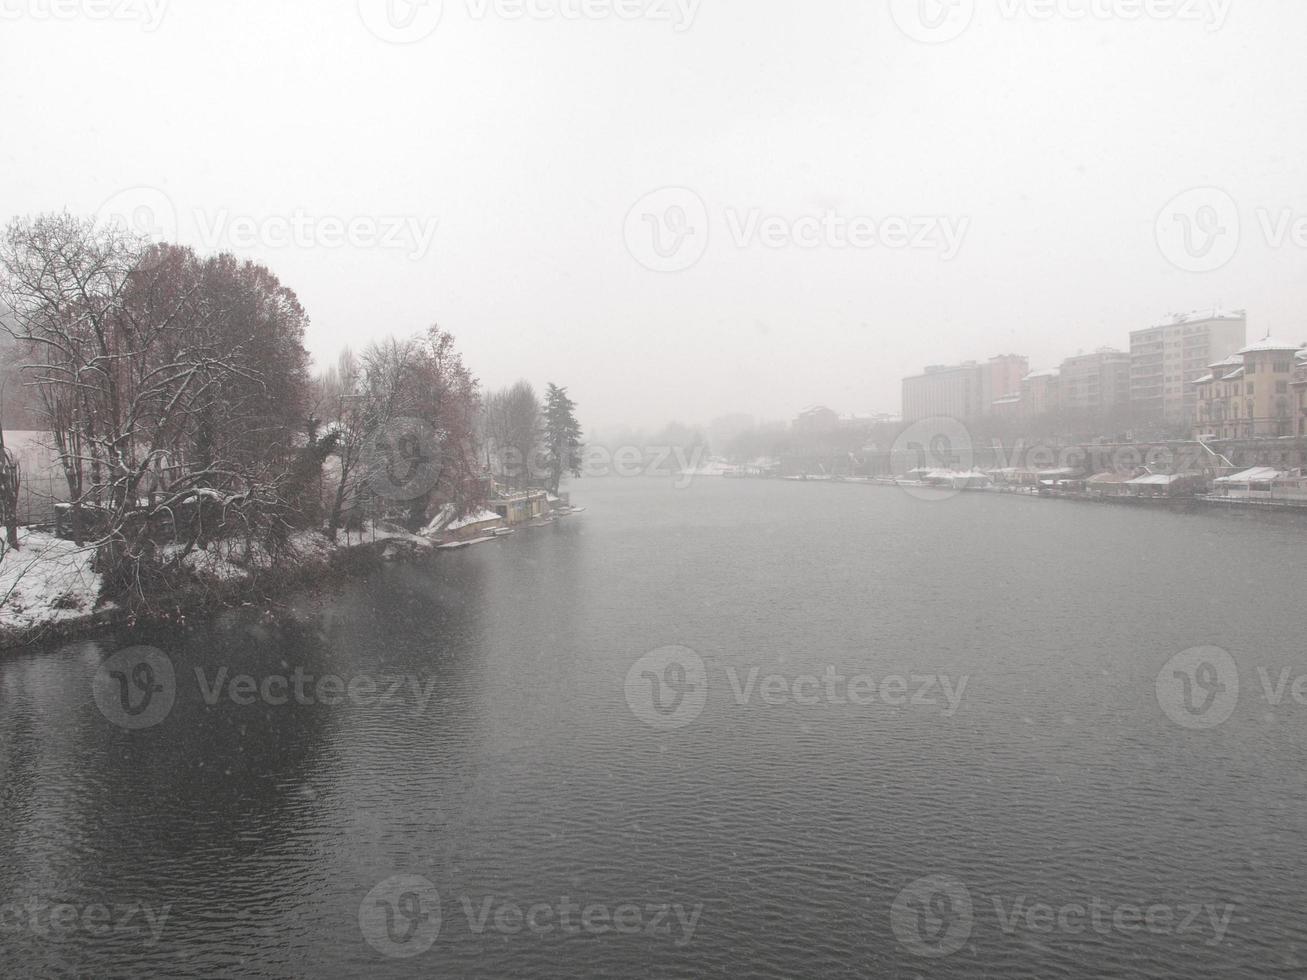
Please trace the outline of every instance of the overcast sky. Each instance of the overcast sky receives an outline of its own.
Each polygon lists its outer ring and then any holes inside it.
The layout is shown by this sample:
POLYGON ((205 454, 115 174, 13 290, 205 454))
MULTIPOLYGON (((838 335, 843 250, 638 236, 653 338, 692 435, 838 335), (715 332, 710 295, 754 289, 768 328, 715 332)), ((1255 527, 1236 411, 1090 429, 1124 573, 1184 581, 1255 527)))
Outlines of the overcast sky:
POLYGON ((569 385, 589 427, 704 421, 733 410, 782 419, 817 401, 843 412, 899 411, 899 379, 927 364, 1018 351, 1045 368, 1177 312, 1218 305, 1249 310, 1251 332, 1307 341, 1307 57, 1307 5, 1297 0, 903 0, 448 0, 411 6, 407 0, 0 0, 0 217, 51 210, 124 214, 206 252, 225 248, 263 261, 298 292, 314 320, 307 346, 321 364, 345 346, 438 323, 455 334, 470 366, 492 388, 520 377, 569 385))

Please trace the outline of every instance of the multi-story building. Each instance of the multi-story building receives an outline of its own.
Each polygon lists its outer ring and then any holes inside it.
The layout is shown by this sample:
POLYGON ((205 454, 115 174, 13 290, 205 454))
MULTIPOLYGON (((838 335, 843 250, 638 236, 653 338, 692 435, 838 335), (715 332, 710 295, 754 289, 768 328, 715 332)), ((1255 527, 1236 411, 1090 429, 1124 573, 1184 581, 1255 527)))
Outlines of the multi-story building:
POLYGON ((1301 395, 1294 394, 1294 381, 1301 376, 1298 372, 1300 345, 1267 339, 1240 349, 1237 354, 1209 366, 1209 372, 1194 382, 1196 412, 1194 424, 1195 439, 1276 438, 1295 434, 1302 429, 1301 395))
POLYGON ((996 403, 1020 394, 1022 389, 1022 380, 1029 371, 1029 360, 1026 356, 1007 354, 991 358, 981 371, 981 394, 980 415, 994 414, 996 403))
POLYGON ((1247 320, 1244 311, 1227 312, 1215 310, 1173 317, 1169 323, 1131 332, 1130 400, 1132 410, 1138 417, 1173 423, 1188 421, 1196 418, 1197 388, 1193 383, 1206 374, 1209 366, 1226 358, 1247 344, 1247 320))
POLYGON ((1130 397, 1131 357, 1128 353, 1109 347, 1103 347, 1092 353, 1078 355, 1065 359, 1060 370, 1060 394, 1062 406, 1071 411, 1101 418, 1127 406, 1130 397))
POLYGON ((927 367, 922 374, 903 379, 903 420, 909 423, 932 417, 948 417, 960 419, 972 419, 991 415, 994 403, 1021 393, 1021 379, 1028 371, 1028 359, 1019 355, 1001 355, 983 363, 971 361, 956 365, 927 367))
POLYGON ((1298 352, 1294 374, 1290 387, 1296 401, 1296 435, 1307 435, 1307 350, 1298 352))
POLYGON ((834 432, 839 426, 840 418, 837 412, 824 406, 815 405, 804 409, 793 422, 793 427, 796 432, 810 434, 834 432))
POLYGON ((1021 410, 1022 417, 1033 419, 1061 410, 1061 377, 1058 368, 1029 373, 1022 379, 1021 410))

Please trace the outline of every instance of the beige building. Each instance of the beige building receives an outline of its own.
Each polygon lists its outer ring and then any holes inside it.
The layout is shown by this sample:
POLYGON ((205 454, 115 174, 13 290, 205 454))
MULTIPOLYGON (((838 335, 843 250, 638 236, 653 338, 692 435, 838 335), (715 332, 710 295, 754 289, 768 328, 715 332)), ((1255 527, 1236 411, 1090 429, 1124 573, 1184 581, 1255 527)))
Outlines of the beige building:
POLYGON ((1196 409, 1193 434, 1199 439, 1279 438, 1303 432, 1301 396, 1295 392, 1295 379, 1301 377, 1297 370, 1301 345, 1267 339, 1240 349, 1236 354, 1210 365, 1208 372, 1193 383, 1196 409))
POLYGON ((1214 310, 1173 317, 1169 323, 1133 332, 1131 336, 1130 400, 1132 410, 1139 416, 1167 422, 1183 422, 1196 419, 1197 389, 1194 382, 1206 375, 1209 367, 1240 350, 1247 342, 1247 320, 1244 311, 1227 312, 1214 310))
POLYGON ((1307 351, 1302 351, 1297 355, 1294 376, 1290 386, 1296 406, 1296 435, 1307 435, 1307 351))
POLYGON ((994 403, 1021 394, 1021 378, 1028 372, 1028 359, 1019 355, 1000 355, 984 363, 969 361, 958 365, 929 367, 921 374, 903 380, 903 420, 908 423, 934 417, 972 419, 992 415, 994 403))
POLYGON ((1060 369, 1061 386, 1060 390, 1061 404, 1066 409, 1098 417, 1106 417, 1116 410, 1126 407, 1130 399, 1131 356, 1126 352, 1110 347, 1103 347, 1092 353, 1066 358, 1060 369))
POLYGON ((1058 368, 1030 373, 1022 379, 1021 413, 1024 418, 1033 419, 1059 411, 1061 407, 1061 377, 1058 368))

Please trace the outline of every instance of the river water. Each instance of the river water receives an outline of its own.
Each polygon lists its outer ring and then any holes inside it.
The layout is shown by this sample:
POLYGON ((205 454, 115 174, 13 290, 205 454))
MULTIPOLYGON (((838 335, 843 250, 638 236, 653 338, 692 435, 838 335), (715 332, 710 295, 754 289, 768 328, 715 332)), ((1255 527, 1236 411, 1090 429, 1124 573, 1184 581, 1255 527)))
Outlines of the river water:
POLYGON ((834 484, 701 480, 684 490, 649 478, 576 484, 586 513, 417 566, 400 564, 269 610, 238 609, 207 623, 14 654, 0 661, 0 971, 13 976, 502 977, 1166 977, 1227 979, 1307 976, 1306 681, 1301 529, 1228 516, 1189 515, 980 494, 924 502, 896 489, 834 484))

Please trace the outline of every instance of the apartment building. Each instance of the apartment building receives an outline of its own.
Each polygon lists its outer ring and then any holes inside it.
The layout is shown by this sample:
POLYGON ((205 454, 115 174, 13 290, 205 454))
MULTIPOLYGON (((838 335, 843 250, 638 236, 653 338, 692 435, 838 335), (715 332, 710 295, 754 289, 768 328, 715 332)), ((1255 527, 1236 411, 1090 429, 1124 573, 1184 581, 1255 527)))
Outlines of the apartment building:
POLYGON ((1060 396, 1062 406, 1068 410, 1102 418, 1127 406, 1130 398, 1131 368, 1131 355, 1116 348, 1103 347, 1092 353, 1076 355, 1065 360, 1060 369, 1060 396))
POLYGON ((1166 324, 1131 332, 1130 401, 1133 412, 1139 417, 1174 423, 1195 420, 1198 395, 1196 381, 1209 373, 1210 366, 1233 355, 1247 344, 1246 312, 1213 310, 1172 317, 1166 324))
POLYGON ((1060 369, 1049 369, 1028 374, 1022 381, 1021 410, 1022 417, 1034 419, 1060 410, 1062 402, 1060 369))
POLYGON ((970 361, 956 365, 927 367, 922 374, 903 379, 903 420, 908 423, 934 417, 969 419, 984 417, 993 413, 994 404, 1020 394, 1022 378, 1029 372, 1027 357, 1019 355, 1001 355, 984 362, 970 361))

